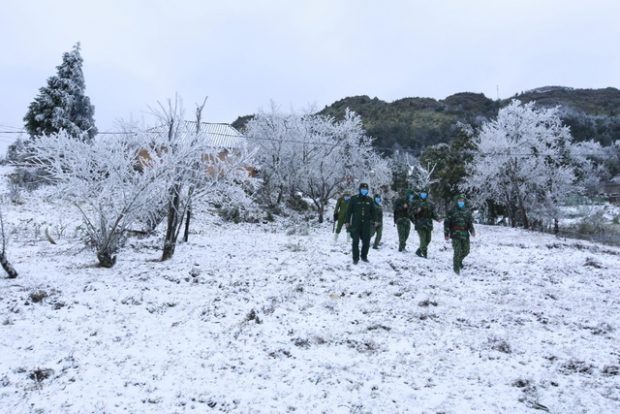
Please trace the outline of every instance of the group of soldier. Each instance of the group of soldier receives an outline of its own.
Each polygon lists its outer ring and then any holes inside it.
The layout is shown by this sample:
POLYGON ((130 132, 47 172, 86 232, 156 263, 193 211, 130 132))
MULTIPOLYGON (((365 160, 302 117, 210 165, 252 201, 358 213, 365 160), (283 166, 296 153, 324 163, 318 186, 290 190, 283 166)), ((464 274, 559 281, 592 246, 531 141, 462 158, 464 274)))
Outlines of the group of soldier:
MULTIPOLYGON (((373 249, 378 249, 381 241, 383 230, 383 215, 382 198, 380 194, 369 197, 369 187, 367 183, 360 183, 357 195, 345 192, 337 201, 333 216, 334 222, 334 240, 336 241, 344 226, 352 242, 353 263, 357 265, 360 259, 367 263, 371 239, 374 235, 373 249), (360 240, 362 245, 360 253, 360 240)), ((433 221, 440 222, 434 204, 430 201, 428 189, 422 189, 416 192, 410 191, 393 202, 394 222, 397 228, 399 243, 398 252, 407 252, 406 245, 411 229, 412 223, 419 237, 419 247, 415 252, 418 257, 428 258, 428 247, 431 241, 433 226, 433 221)), ((451 240, 454 252, 453 259, 453 271, 459 275, 463 265, 463 260, 470 252, 470 235, 475 236, 472 213, 467 203, 465 196, 461 194, 456 197, 443 222, 445 241, 451 240)))

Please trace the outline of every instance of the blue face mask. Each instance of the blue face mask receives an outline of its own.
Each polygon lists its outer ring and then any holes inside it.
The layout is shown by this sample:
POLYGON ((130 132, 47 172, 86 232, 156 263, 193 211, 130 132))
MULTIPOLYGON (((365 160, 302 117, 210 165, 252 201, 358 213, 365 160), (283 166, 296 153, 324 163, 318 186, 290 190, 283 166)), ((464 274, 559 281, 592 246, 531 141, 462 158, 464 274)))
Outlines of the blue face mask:
POLYGON ((410 203, 413 199, 413 195, 408 195, 407 200, 408 198, 408 200, 410 203))
POLYGON ((368 194, 368 189, 364 188, 360 189, 360 194, 364 196, 367 196, 368 194))
POLYGON ((420 193, 420 198, 422 199, 426 199, 428 196, 428 194, 423 192, 424 193, 420 193))
POLYGON ((375 202, 377 205, 381 205, 381 200, 382 202, 381 198, 375 198, 375 202))
POLYGON ((460 200, 458 201, 457 202, 458 207, 462 209, 463 207, 464 209, 465 203, 465 202, 460 200))

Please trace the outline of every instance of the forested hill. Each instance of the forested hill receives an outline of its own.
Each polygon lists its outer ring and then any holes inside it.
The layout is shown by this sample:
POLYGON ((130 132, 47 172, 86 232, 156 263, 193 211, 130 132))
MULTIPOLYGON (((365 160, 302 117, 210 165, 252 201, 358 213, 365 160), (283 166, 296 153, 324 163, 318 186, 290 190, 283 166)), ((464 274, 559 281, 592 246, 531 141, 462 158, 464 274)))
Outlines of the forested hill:
MULTIPOLYGON (((499 108, 505 106, 513 99, 518 99, 524 102, 535 101, 542 106, 560 106, 564 122, 570 126, 574 137, 577 141, 593 139, 606 145, 620 138, 620 90, 615 88, 595 89, 578 89, 556 86, 539 88, 518 94, 508 99, 497 101, 488 98, 482 94, 464 92, 452 95, 442 100, 414 97, 388 102, 366 96, 357 96, 345 98, 325 107, 320 113, 341 117, 347 107, 361 115, 366 131, 376 139, 375 145, 385 151, 397 148, 406 148, 417 152, 429 145, 450 141, 454 135, 458 121, 478 126, 486 120, 495 117, 499 108)), ((237 119, 233 125, 242 129, 249 117, 245 116, 237 119)))

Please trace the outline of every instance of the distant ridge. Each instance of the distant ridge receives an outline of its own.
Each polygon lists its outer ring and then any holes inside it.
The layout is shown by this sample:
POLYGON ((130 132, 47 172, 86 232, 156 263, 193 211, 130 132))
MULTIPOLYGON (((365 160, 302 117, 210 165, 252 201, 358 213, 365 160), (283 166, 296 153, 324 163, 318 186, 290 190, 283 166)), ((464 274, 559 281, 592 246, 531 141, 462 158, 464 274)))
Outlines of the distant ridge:
MULTIPOLYGON (((592 139, 606 145, 620 138, 620 90, 612 87, 597 89, 581 89, 562 86, 544 86, 517 94, 509 98, 498 101, 491 99, 480 93, 462 92, 451 95, 442 100, 422 97, 408 97, 389 102, 363 95, 343 98, 325 107, 320 113, 340 118, 347 107, 361 115, 366 131, 376 139, 375 145, 384 152, 390 152, 395 149, 404 149, 418 153, 426 146, 449 141, 455 136, 457 122, 465 122, 479 127, 483 122, 496 116, 499 109, 515 98, 525 102, 535 101, 537 105, 548 107, 560 106, 563 121, 570 126, 575 140, 580 141, 592 139)), ((244 116, 238 118, 232 125, 241 130, 252 116, 244 116)))

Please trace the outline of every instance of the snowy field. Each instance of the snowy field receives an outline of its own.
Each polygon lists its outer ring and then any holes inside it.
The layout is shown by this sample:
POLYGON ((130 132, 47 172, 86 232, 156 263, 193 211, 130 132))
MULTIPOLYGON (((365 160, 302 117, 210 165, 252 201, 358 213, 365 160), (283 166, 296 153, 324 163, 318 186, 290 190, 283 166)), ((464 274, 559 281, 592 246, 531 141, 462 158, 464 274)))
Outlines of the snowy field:
POLYGON ((131 239, 113 269, 97 268, 94 254, 82 247, 73 210, 28 196, 24 205, 2 205, 12 230, 9 257, 21 275, 17 280, 0 279, 0 413, 143 413, 222 412, 257 413, 535 413, 620 413, 620 286, 620 249, 505 228, 479 226, 462 276, 451 273, 451 247, 443 240, 440 225, 436 225, 428 261, 396 250, 396 231, 387 215, 383 248, 370 253, 371 264, 352 265, 345 240, 336 246, 331 241, 331 224, 311 227, 282 223, 232 225, 202 213, 188 243, 179 245, 172 261, 160 262, 160 239, 131 239), (51 245, 43 235, 46 226, 58 243, 51 245))

